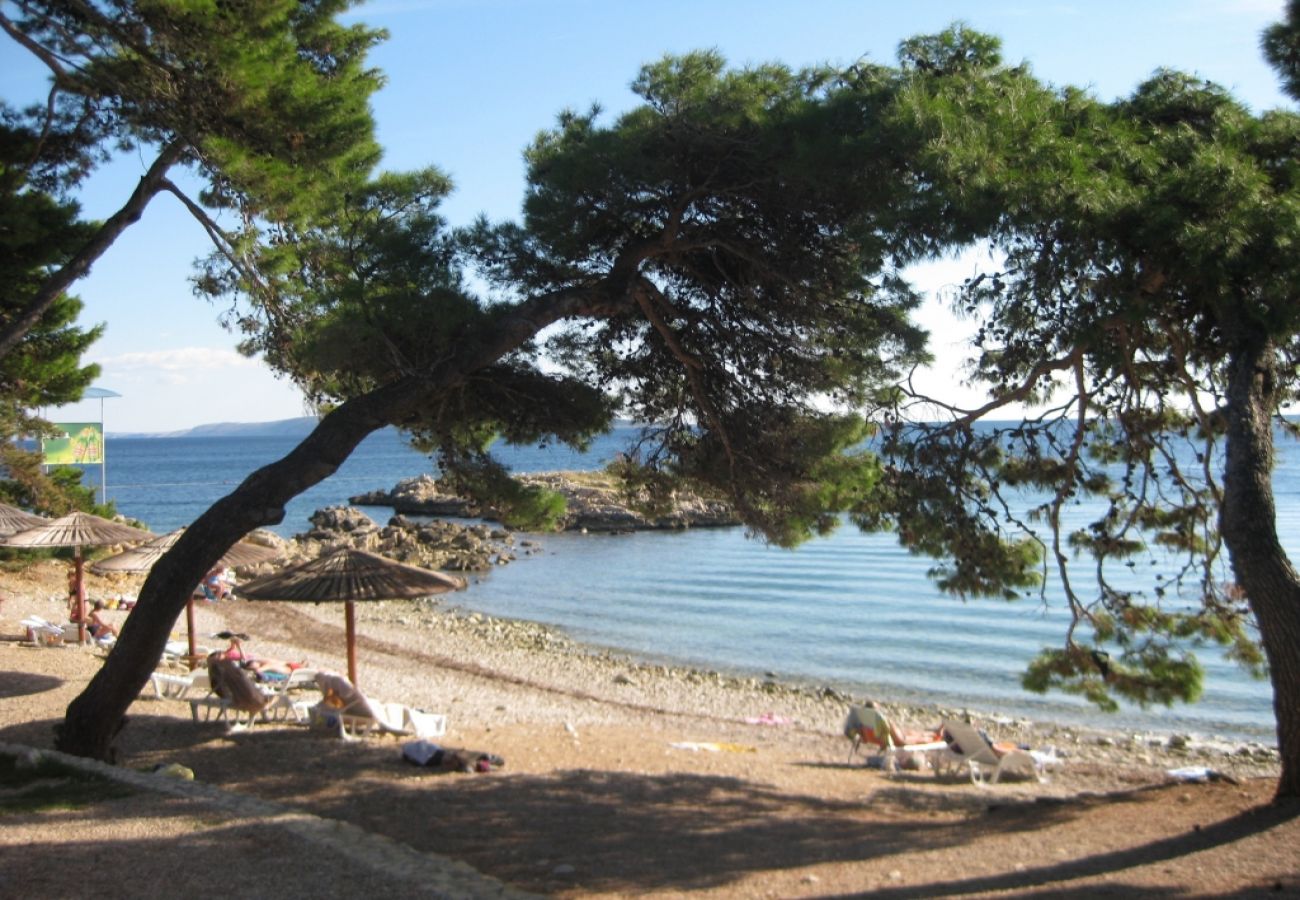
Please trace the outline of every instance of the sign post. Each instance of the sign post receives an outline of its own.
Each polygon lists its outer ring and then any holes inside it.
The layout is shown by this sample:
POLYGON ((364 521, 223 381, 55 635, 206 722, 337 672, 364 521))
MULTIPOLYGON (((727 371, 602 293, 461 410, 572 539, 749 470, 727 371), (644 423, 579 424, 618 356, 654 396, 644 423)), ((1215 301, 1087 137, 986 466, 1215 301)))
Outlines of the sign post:
POLYGON ((62 434, 58 437, 42 440, 43 463, 47 466, 62 465, 99 465, 101 470, 101 504, 107 503, 106 460, 104 433, 104 399, 122 396, 115 392, 107 389, 91 387, 86 389, 82 399, 100 399, 100 422, 52 423, 62 434))

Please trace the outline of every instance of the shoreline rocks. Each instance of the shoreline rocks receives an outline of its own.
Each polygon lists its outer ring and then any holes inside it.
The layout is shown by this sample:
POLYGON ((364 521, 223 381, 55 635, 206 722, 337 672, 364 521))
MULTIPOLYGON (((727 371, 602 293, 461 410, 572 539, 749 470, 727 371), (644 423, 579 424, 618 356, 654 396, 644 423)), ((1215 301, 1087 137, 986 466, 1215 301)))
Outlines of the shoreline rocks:
MULTIPOLYGON (((559 530, 614 533, 641 530, 677 530, 706 527, 733 527, 742 524, 727 504, 686 493, 676 496, 673 510, 665 515, 651 519, 633 508, 622 495, 615 478, 600 472, 550 472, 518 475, 522 483, 546 488, 564 496, 568 508, 559 530)), ((442 517, 496 519, 492 511, 480 507, 468 499, 444 492, 438 480, 427 474, 403 480, 389 490, 377 490, 350 497, 349 503, 358 506, 387 506, 398 514, 442 517)))
POLYGON ((281 552, 274 564, 267 563, 237 568, 238 574, 246 577, 268 573, 276 569, 314 559, 327 549, 343 544, 411 565, 457 572, 483 572, 516 559, 514 535, 507 530, 483 525, 467 526, 445 521, 415 522, 397 514, 382 527, 359 509, 351 507, 326 507, 311 514, 312 529, 286 540, 268 532, 256 532, 256 542, 281 552))
MULTIPOLYGON (((532 621, 506 618, 455 607, 451 597, 368 605, 366 612, 371 620, 482 642, 475 659, 501 661, 505 655, 520 654, 534 663, 503 666, 511 672, 544 671, 539 681, 556 686, 568 684, 585 694, 608 701, 651 706, 667 713, 698 714, 742 724, 757 711, 772 711, 789 718, 791 727, 836 735, 849 706, 865 698, 829 685, 784 679, 774 674, 707 669, 582 643, 560 628, 532 621)), ((1275 746, 1212 735, 1167 734, 1154 731, 1128 732, 1117 729, 1009 716, 996 711, 885 701, 885 707, 900 721, 914 727, 934 727, 943 719, 974 718, 999 739, 1055 751, 1063 760, 1122 768, 1137 765, 1167 770, 1200 765, 1234 778, 1275 775, 1280 761, 1275 746)))

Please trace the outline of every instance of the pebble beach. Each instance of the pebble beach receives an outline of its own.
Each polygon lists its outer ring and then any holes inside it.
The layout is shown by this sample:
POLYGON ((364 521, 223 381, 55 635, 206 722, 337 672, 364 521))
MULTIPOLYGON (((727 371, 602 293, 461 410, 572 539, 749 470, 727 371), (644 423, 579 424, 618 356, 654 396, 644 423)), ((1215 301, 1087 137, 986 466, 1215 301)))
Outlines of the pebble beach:
MULTIPOLYGON (((506 758, 505 768, 485 774, 430 774, 403 763, 396 738, 343 742, 298 724, 270 723, 233 735, 220 723, 192 722, 187 703, 141 695, 120 738, 122 765, 137 773, 178 762, 206 788, 379 835, 421 858, 482 875, 474 894, 502 890, 566 896, 820 896, 888 885, 920 892, 940 879, 974 877, 970 864, 991 880, 971 883, 973 896, 1049 863, 1025 859, 1012 826, 984 827, 992 809, 1035 820, 1036 829, 1064 829, 1048 855, 1058 878, 1086 883, 1116 875, 1081 862, 1186 825, 1188 817, 1227 819, 1267 801, 1278 770, 1271 747, 1165 735, 1090 731, 1000 716, 998 711, 903 707, 876 697, 906 727, 932 727, 945 718, 969 715, 997 739, 1049 750, 1061 760, 1041 783, 1032 779, 980 786, 964 776, 920 771, 889 775, 850 760, 841 725, 852 698, 826 688, 653 664, 584 646, 540 625, 459 612, 426 600, 358 604, 360 688, 373 697, 448 715, 447 746, 486 750, 506 758), (1107 837, 1072 832, 1117 817, 1129 823, 1107 837), (1209 781, 1192 784, 1169 774, 1198 768, 1210 773, 1209 781), (981 843, 1015 844, 1014 863, 981 843), (864 845, 863 835, 888 828, 889 842, 864 845), (652 867, 642 856, 653 849, 666 862, 652 867), (1061 868, 1061 849, 1078 865, 1061 868)), ((246 632, 254 656, 306 661, 316 669, 345 669, 342 606, 235 601, 199 605, 196 632, 204 645, 221 646, 211 635, 223 630, 246 632)), ((47 749, 63 709, 101 662, 85 647, 40 649, 5 640, 0 669, 23 684, 2 693, 0 739, 13 746, 47 749)), ((1294 855, 1295 821, 1252 836, 1255 865, 1233 862, 1246 844, 1211 849, 1225 891, 1249 885, 1297 885, 1294 855)), ((0 632, 12 637, 27 614, 59 619, 64 566, 53 561, 4 567, 0 632)), ((138 589, 139 576, 91 577, 91 594, 118 595, 138 589)), ((58 850, 39 813, 0 839, 18 844, 25 828, 58 850)), ((1183 884, 1186 874, 1153 866, 1141 875, 1143 886, 1183 884)), ((438 896, 427 886, 409 885, 392 896, 438 896)), ((129 612, 108 613, 124 624, 129 612)))

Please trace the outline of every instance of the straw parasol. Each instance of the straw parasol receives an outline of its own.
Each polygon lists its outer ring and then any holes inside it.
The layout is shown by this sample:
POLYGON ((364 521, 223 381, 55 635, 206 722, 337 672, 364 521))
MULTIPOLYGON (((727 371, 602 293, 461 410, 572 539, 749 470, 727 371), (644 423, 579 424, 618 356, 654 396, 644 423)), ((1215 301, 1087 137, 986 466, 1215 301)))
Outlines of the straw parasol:
POLYGON ((445 573, 400 563, 375 554, 345 546, 337 548, 313 560, 274 574, 255 579, 241 586, 240 593, 247 600, 311 602, 345 602, 348 675, 354 686, 357 682, 355 618, 354 603, 358 601, 415 598, 466 588, 465 580, 445 573))
POLYGON ((78 606, 78 628, 79 642, 85 642, 83 563, 82 548, 86 546, 100 546, 141 542, 153 536, 151 532, 126 525, 84 512, 77 511, 11 535, 2 542, 8 546, 33 548, 74 547, 74 585, 78 606))
POLYGON ((46 523, 48 519, 25 511, 17 507, 4 503, 0 503, 0 537, 11 535, 37 526, 46 523))
MULTIPOLYGON (((140 572, 149 570, 177 541, 185 531, 181 528, 92 564, 91 569, 97 573, 112 572, 140 572)), ((237 567, 267 562, 278 556, 280 551, 264 546, 241 540, 232 546, 218 561, 219 566, 237 567)), ((196 663, 198 654, 196 644, 193 599, 192 595, 187 599, 186 616, 188 635, 188 653, 192 669, 196 663)))

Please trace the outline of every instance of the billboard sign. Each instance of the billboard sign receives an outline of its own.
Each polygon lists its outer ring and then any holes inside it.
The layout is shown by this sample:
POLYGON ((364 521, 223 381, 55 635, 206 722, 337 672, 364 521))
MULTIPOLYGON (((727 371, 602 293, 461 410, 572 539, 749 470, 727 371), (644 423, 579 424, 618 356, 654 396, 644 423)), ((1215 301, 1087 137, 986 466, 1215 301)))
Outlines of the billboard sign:
POLYGON ((93 464, 98 465, 104 463, 104 440, 102 423, 98 422, 83 423, 53 423, 55 428, 62 432, 60 436, 43 440, 42 445, 44 465, 82 465, 93 464))

